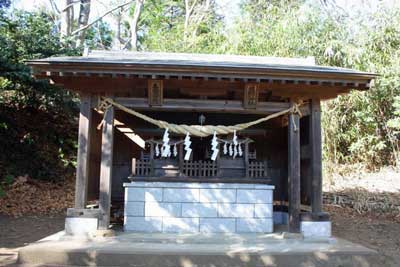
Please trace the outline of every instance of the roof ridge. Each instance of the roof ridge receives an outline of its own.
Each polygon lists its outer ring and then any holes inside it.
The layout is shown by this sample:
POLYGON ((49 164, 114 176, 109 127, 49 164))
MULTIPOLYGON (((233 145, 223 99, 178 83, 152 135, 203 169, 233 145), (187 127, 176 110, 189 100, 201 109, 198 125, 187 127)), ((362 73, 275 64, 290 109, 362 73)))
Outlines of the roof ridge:
POLYGON ((315 58, 311 56, 303 58, 282 57, 262 56, 223 54, 188 53, 159 52, 152 52, 142 51, 138 52, 134 51, 108 50, 93 50, 88 53, 87 57, 99 57, 106 58, 110 57, 114 58, 118 57, 125 58, 131 58, 147 60, 155 59, 160 60, 175 60, 190 61, 192 60, 208 62, 213 61, 220 61, 240 63, 265 64, 287 65, 289 63, 290 65, 307 66, 317 66, 315 62, 315 58))

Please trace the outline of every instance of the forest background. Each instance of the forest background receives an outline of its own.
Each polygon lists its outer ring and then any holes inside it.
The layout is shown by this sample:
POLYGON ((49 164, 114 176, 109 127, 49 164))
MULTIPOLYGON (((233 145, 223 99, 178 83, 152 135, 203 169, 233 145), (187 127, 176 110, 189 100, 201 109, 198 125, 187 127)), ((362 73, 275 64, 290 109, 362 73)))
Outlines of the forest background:
POLYGON ((81 55, 84 49, 109 49, 226 54, 290 57, 302 57, 313 56, 318 64, 350 68, 380 74, 368 92, 355 92, 323 103, 323 151, 325 176, 329 176, 339 165, 371 171, 389 167, 397 172, 400 161, 400 1, 377 1, 371 0, 357 1, 366 6, 349 10, 344 8, 334 0, 249 0, 235 1, 237 6, 235 16, 224 13, 218 0, 135 0, 131 1, 115 0, 49 0, 46 4, 28 10, 17 8, 14 2, 19 1, 0 0, 0 197, 6 194, 6 189, 20 177, 57 182, 73 176, 75 169, 77 145, 77 120, 79 101, 76 95, 42 81, 33 80, 30 69, 24 64, 25 60, 60 55, 81 55), (93 5, 101 3, 105 13, 93 15, 93 5))

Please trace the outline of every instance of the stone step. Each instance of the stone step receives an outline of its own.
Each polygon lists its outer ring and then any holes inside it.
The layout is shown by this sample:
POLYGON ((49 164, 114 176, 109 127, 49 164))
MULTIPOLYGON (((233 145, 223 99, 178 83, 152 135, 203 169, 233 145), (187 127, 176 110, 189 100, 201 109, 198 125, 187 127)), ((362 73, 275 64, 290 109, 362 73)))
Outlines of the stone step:
POLYGON ((300 266, 331 267, 371 267, 376 266, 377 254, 376 252, 356 244, 340 239, 333 242, 326 239, 325 242, 301 239, 279 239, 272 235, 268 237, 262 234, 260 238, 255 235, 204 235, 199 238, 189 238, 185 235, 173 235, 159 234, 155 236, 147 234, 122 234, 117 237, 85 240, 62 238, 55 240, 49 239, 35 243, 23 248, 19 252, 18 263, 23 265, 38 266, 119 266, 166 267, 191 266, 203 267, 218 266, 234 267, 255 266, 275 266, 296 267, 300 266))

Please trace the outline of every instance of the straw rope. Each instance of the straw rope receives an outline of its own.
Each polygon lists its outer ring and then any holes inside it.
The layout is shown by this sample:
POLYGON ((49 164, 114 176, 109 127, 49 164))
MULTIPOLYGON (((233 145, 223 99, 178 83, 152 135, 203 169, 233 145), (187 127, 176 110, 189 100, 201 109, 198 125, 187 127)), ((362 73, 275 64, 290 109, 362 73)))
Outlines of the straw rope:
POLYGON ((111 99, 106 97, 102 97, 103 101, 100 105, 108 109, 111 105, 125 112, 135 116, 144 120, 161 128, 167 129, 171 132, 184 135, 188 133, 193 136, 202 137, 206 137, 212 135, 215 131, 217 135, 225 135, 248 128, 255 125, 269 120, 289 113, 298 113, 301 117, 300 106, 299 104, 293 104, 293 106, 287 109, 274 113, 262 118, 250 122, 238 124, 230 126, 220 125, 193 125, 179 124, 169 123, 165 121, 159 120, 154 119, 148 116, 126 107, 118 103, 111 99))

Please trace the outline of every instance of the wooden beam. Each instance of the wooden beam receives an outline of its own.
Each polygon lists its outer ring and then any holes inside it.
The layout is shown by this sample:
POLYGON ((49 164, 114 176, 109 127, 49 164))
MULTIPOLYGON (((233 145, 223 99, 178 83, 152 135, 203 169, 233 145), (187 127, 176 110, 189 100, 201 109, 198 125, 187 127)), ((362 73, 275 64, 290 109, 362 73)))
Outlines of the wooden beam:
POLYGON ((290 104, 286 102, 259 102, 256 109, 244 109, 242 101, 220 100, 205 100, 183 99, 164 99, 164 102, 162 106, 150 106, 146 98, 122 98, 116 98, 116 102, 130 108, 133 108, 138 110, 167 111, 175 111, 190 112, 194 111, 203 112, 220 112, 231 113, 254 114, 268 114, 281 111, 290 107, 290 104))
POLYGON ((100 185, 99 202, 100 216, 98 228, 101 230, 105 230, 108 229, 110 221, 111 192, 112 174, 113 154, 114 124, 113 126, 115 112, 114 107, 110 107, 105 113, 104 117, 104 121, 102 131, 101 163, 100 170, 100 185))
POLYGON ((296 233, 300 232, 300 203, 301 199, 300 192, 300 125, 299 114, 289 114, 288 125, 288 188, 289 222, 289 232, 296 233))
POLYGON ((322 210, 322 159, 321 124, 321 114, 320 99, 312 99, 310 105, 311 112, 310 116, 310 120, 309 137, 311 157, 310 156, 311 164, 311 177, 312 181, 311 196, 311 208, 313 213, 320 213, 322 210))
POLYGON ((90 218, 99 218, 99 210, 97 209, 82 209, 68 208, 67 211, 67 216, 65 217, 73 217, 90 218))
MULTIPOLYGON (((162 136, 165 131, 164 129, 156 128, 135 128, 135 133, 138 134, 145 136, 162 136)), ((271 131, 272 130, 266 129, 259 129, 253 128, 255 129, 245 129, 237 132, 238 134, 248 136, 264 136, 268 135, 271 131)), ((176 134, 171 132, 169 136, 181 136, 183 135, 176 134)))
POLYGON ((76 174, 75 197, 75 209, 84 209, 86 204, 87 198, 87 193, 89 170, 90 144, 90 134, 92 123, 92 114, 91 101, 92 97, 88 94, 82 94, 80 97, 80 108, 79 125, 78 146, 77 163, 76 174))

